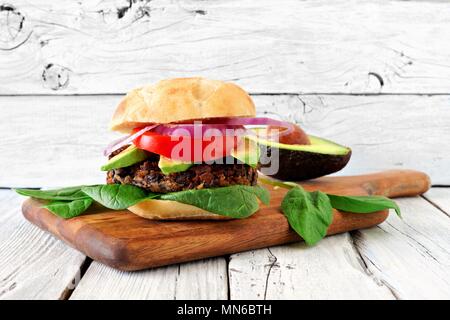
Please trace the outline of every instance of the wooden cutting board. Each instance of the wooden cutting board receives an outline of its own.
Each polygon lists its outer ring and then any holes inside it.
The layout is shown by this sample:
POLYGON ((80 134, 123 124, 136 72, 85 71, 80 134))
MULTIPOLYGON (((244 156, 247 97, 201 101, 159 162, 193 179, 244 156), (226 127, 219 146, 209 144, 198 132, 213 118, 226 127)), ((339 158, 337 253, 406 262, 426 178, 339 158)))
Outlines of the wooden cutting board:
MULTIPOLYGON (((41 207, 42 202, 31 198, 25 201, 22 208, 24 216, 34 224, 56 236, 93 259, 115 268, 123 270, 137 270, 234 253, 252 249, 267 247, 302 240, 299 236, 291 230, 279 207, 286 190, 265 185, 271 193, 270 205, 261 207, 260 211, 249 218, 240 220, 216 221, 154 221, 141 218, 128 211, 115 211, 100 207, 93 207, 87 214, 68 220, 57 217, 47 210, 41 207)), ((376 194, 390 197, 413 196, 426 192, 431 184, 428 176, 421 172, 405 170, 396 170, 366 175, 341 177, 326 177, 301 183, 307 190, 321 190, 325 192, 344 195, 359 195, 376 194)), ((388 215, 388 210, 369 214, 353 214, 334 211, 333 223, 328 230, 328 235, 374 226, 384 221, 388 215)))

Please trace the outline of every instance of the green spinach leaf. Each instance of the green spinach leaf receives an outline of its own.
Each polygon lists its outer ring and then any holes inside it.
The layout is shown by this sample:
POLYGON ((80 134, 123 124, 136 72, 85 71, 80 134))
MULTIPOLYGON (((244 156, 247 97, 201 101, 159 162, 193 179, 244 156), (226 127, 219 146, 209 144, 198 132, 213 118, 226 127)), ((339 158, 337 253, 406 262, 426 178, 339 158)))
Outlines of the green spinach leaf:
POLYGON ((330 200, 332 207, 336 209, 348 212, 357 213, 369 213, 378 211, 386 209, 394 209, 399 217, 401 217, 400 207, 392 200, 386 197, 380 196, 341 196, 329 194, 328 196, 330 200))
POLYGON ((330 201, 326 194, 319 191, 311 192, 307 192, 302 188, 297 186, 288 191, 282 202, 281 207, 283 212, 287 218, 290 225, 305 241, 309 245, 313 245, 325 237, 328 228, 332 221, 333 216, 330 201))
POLYGON ((28 196, 39 199, 48 200, 76 200, 88 197, 81 190, 83 186, 76 186, 74 187, 70 187, 58 189, 50 190, 23 189, 14 189, 17 193, 24 196, 28 196))
POLYGON ((142 189, 133 185, 111 184, 106 185, 88 186, 82 188, 82 191, 94 200, 104 206, 111 209, 116 210, 122 210, 127 208, 149 197, 149 195, 142 189))
POLYGON ((268 204, 270 196, 267 190, 259 186, 250 186, 237 185, 233 186, 208 189, 193 190, 189 190, 160 195, 161 200, 171 200, 195 206, 216 214, 222 215, 234 218, 245 218, 253 214, 259 209, 258 198, 264 203, 268 204))
POLYGON ((94 201, 90 198, 86 197, 86 198, 79 199, 71 201, 55 201, 43 207, 46 208, 50 211, 56 215, 65 219, 72 218, 78 216, 87 210, 94 201))
POLYGON ((270 201, 270 194, 267 189, 264 188, 258 185, 250 187, 251 186, 241 186, 245 189, 250 189, 259 199, 263 204, 268 205, 270 201))

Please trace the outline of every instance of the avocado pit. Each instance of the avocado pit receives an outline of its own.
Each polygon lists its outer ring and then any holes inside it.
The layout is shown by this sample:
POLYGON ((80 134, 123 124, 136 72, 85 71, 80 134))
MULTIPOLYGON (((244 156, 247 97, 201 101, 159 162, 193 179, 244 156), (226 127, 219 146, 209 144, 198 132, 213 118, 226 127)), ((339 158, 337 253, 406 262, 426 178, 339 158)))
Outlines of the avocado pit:
POLYGON ((282 134, 279 136, 278 142, 282 143, 283 144, 291 144, 308 145, 312 144, 308 136, 298 125, 292 124, 292 128, 293 130, 289 134, 283 135, 282 136, 283 131, 288 129, 274 126, 268 126, 267 131, 269 136, 278 133, 282 134))

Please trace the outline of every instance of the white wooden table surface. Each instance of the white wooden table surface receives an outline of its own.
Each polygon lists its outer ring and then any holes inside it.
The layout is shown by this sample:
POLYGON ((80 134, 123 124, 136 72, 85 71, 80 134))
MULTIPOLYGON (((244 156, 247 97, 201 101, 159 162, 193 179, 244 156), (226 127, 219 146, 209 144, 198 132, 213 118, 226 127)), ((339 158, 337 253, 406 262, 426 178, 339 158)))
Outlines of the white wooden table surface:
POLYGON ((450 88, 450 3, 445 1, 352 0, 172 1, 164 0, 100 1, 0 0, 0 299, 99 299, 103 298, 138 299, 317 299, 369 299, 450 298, 450 187, 450 88), (253 95, 259 113, 300 123, 309 132, 351 146, 354 152, 350 165, 339 174, 355 174, 394 168, 411 168, 428 172, 435 186, 425 196, 397 200, 404 214, 403 222, 393 215, 379 227, 328 237, 313 248, 298 243, 133 273, 121 272, 96 263, 25 221, 20 212, 21 198, 10 190, 14 187, 49 187, 104 182, 104 175, 98 169, 103 161, 101 150, 115 135, 107 131, 107 123, 121 95, 134 87, 163 78, 194 75, 235 81, 253 95))

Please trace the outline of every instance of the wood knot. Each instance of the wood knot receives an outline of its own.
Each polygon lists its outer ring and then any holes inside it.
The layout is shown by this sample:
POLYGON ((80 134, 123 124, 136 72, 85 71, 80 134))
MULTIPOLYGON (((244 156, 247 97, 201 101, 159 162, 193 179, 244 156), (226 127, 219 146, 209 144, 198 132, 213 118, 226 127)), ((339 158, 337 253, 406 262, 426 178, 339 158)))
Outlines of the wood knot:
POLYGON ((126 14, 130 12, 134 15, 133 20, 138 20, 144 17, 150 17, 150 15, 151 9, 149 4, 152 0, 127 0, 125 4, 126 5, 121 6, 117 8, 117 18, 120 19, 124 18, 126 14))
POLYGON ((59 90, 63 89, 67 87, 69 83, 70 74, 70 70, 60 65, 50 63, 45 66, 42 74, 42 78, 45 84, 45 86, 53 90, 59 90))
POLYGON ((20 12, 12 5, 8 4, 0 4, 0 50, 6 51, 15 49, 19 47, 23 44, 30 38, 31 32, 24 32, 25 20, 25 16, 20 12))

